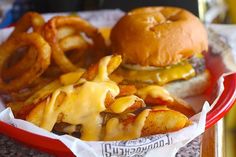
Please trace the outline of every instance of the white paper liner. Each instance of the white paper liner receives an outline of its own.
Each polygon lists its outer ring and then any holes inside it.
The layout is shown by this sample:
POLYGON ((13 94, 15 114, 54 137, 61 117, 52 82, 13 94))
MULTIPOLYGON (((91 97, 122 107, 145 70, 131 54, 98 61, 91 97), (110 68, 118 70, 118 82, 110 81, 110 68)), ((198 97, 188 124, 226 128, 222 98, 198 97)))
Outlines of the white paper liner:
MULTIPOLYGON (((64 143, 76 156, 83 157, 102 157, 117 156, 121 157, 134 156, 144 156, 148 157, 161 156, 174 156, 179 149, 181 147, 185 145, 190 141, 203 133, 205 129, 206 115, 210 108, 214 105, 216 101, 210 106, 208 102, 201 104, 197 104, 203 106, 202 111, 191 118, 193 124, 185 128, 178 131, 166 134, 161 134, 133 140, 126 141, 96 142, 89 142, 83 141, 79 139, 68 135, 64 135, 60 136, 40 128, 26 121, 14 118, 13 114, 10 108, 5 109, 4 105, 0 103, 0 120, 12 125, 18 128, 34 133, 55 139, 57 139, 64 143)), ((80 14, 82 15, 96 26, 113 26, 115 21, 124 13, 118 10, 113 11, 109 10, 104 11, 94 12, 84 12, 80 14)), ((5 40, 13 28, 3 29, 5 30, 0 31, 0 42, 5 40)), ((224 88, 223 83, 223 77, 220 77, 218 84, 219 84, 218 97, 222 93, 224 88)), ((47 19, 53 15, 51 14, 46 16, 47 19)), ((214 99, 217 100, 218 98, 214 99)))
POLYGON ((145 155, 149 157, 157 155, 166 156, 174 156, 179 148, 183 146, 193 139, 198 136, 203 132, 204 132, 206 115, 210 108, 209 104, 206 102, 203 107, 202 112, 198 114, 191 118, 194 124, 183 129, 172 133, 156 135, 138 139, 126 141, 101 142, 89 142, 83 141, 79 139, 68 135, 64 135, 60 136, 40 128, 26 121, 19 119, 15 119, 12 112, 10 108, 8 108, 0 112, 0 120, 12 125, 18 128, 34 133, 44 136, 59 140, 65 144, 75 155, 79 157, 83 156, 84 157, 119 156, 124 157, 136 155, 145 155))

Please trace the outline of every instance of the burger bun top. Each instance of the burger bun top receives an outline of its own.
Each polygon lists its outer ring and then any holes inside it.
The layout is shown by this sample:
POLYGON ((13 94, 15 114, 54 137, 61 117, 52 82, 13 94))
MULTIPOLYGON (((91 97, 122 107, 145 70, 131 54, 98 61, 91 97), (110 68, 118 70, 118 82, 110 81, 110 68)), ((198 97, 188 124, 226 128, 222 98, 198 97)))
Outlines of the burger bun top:
POLYGON ((125 63, 130 64, 137 64, 143 66, 156 66, 160 67, 178 63, 182 60, 190 57, 197 53, 209 50, 208 49, 207 33, 203 25, 198 18, 188 11, 180 8, 172 7, 145 7, 143 8, 135 9, 129 12, 119 20, 112 30, 110 36, 112 49, 113 53, 117 53, 122 55, 125 63))

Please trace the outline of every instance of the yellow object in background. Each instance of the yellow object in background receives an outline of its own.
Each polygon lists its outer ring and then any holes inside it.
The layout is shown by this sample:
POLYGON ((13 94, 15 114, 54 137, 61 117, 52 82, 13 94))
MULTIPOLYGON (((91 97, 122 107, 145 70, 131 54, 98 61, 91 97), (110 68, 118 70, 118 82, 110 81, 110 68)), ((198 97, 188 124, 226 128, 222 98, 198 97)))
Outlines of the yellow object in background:
POLYGON ((236 4, 236 0, 225 0, 226 4, 227 2, 229 16, 230 18, 230 23, 232 23, 236 24, 236 7, 235 9, 236 4))
POLYGON ((103 28, 99 28, 99 32, 101 33, 105 40, 106 45, 109 46, 110 45, 110 41, 109 36, 110 36, 111 28, 109 27, 101 27, 103 28))
POLYGON ((236 102, 234 105, 228 114, 227 113, 226 120, 226 125, 228 129, 236 129, 236 102))
POLYGON ((226 140, 225 138, 226 142, 226 147, 225 145, 226 151, 226 156, 229 157, 235 157, 236 155, 236 149, 235 151, 236 145, 236 102, 233 107, 230 111, 225 118, 225 125, 226 129, 225 127, 226 140))

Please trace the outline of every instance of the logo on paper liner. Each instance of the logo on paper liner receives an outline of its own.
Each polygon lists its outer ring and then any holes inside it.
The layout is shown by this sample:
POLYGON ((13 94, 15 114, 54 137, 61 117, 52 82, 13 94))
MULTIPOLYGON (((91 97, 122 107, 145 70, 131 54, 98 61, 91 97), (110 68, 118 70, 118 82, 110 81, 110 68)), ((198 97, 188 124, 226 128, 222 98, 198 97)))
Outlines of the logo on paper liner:
POLYGON ((129 156, 136 157, 142 157, 147 154, 148 151, 158 148, 163 147, 167 145, 171 145, 173 142, 171 137, 167 134, 165 135, 155 136, 151 136, 134 140, 124 141, 119 141, 110 143, 106 143, 102 144, 102 153, 104 157, 116 157, 114 156, 125 157, 129 156))

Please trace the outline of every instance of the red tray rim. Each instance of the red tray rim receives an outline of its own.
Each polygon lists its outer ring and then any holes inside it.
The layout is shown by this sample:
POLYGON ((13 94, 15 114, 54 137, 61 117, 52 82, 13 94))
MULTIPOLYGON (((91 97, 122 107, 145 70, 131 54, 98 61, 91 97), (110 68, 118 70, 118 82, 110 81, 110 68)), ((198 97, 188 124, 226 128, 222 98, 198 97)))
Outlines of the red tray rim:
MULTIPOLYGON (((61 141, 29 132, 13 126, 4 122, 0 121, 0 133, 1 133, 8 136, 29 146, 48 153, 53 154, 57 156, 63 156, 72 157, 74 156, 70 149, 65 146, 61 141)), ((206 129, 210 128, 212 126, 218 121, 225 116, 227 112, 231 109, 235 102, 236 98, 236 73, 230 73, 232 74, 225 75, 224 78, 224 90, 215 104, 215 105, 212 109, 207 115, 206 120, 206 129)))

